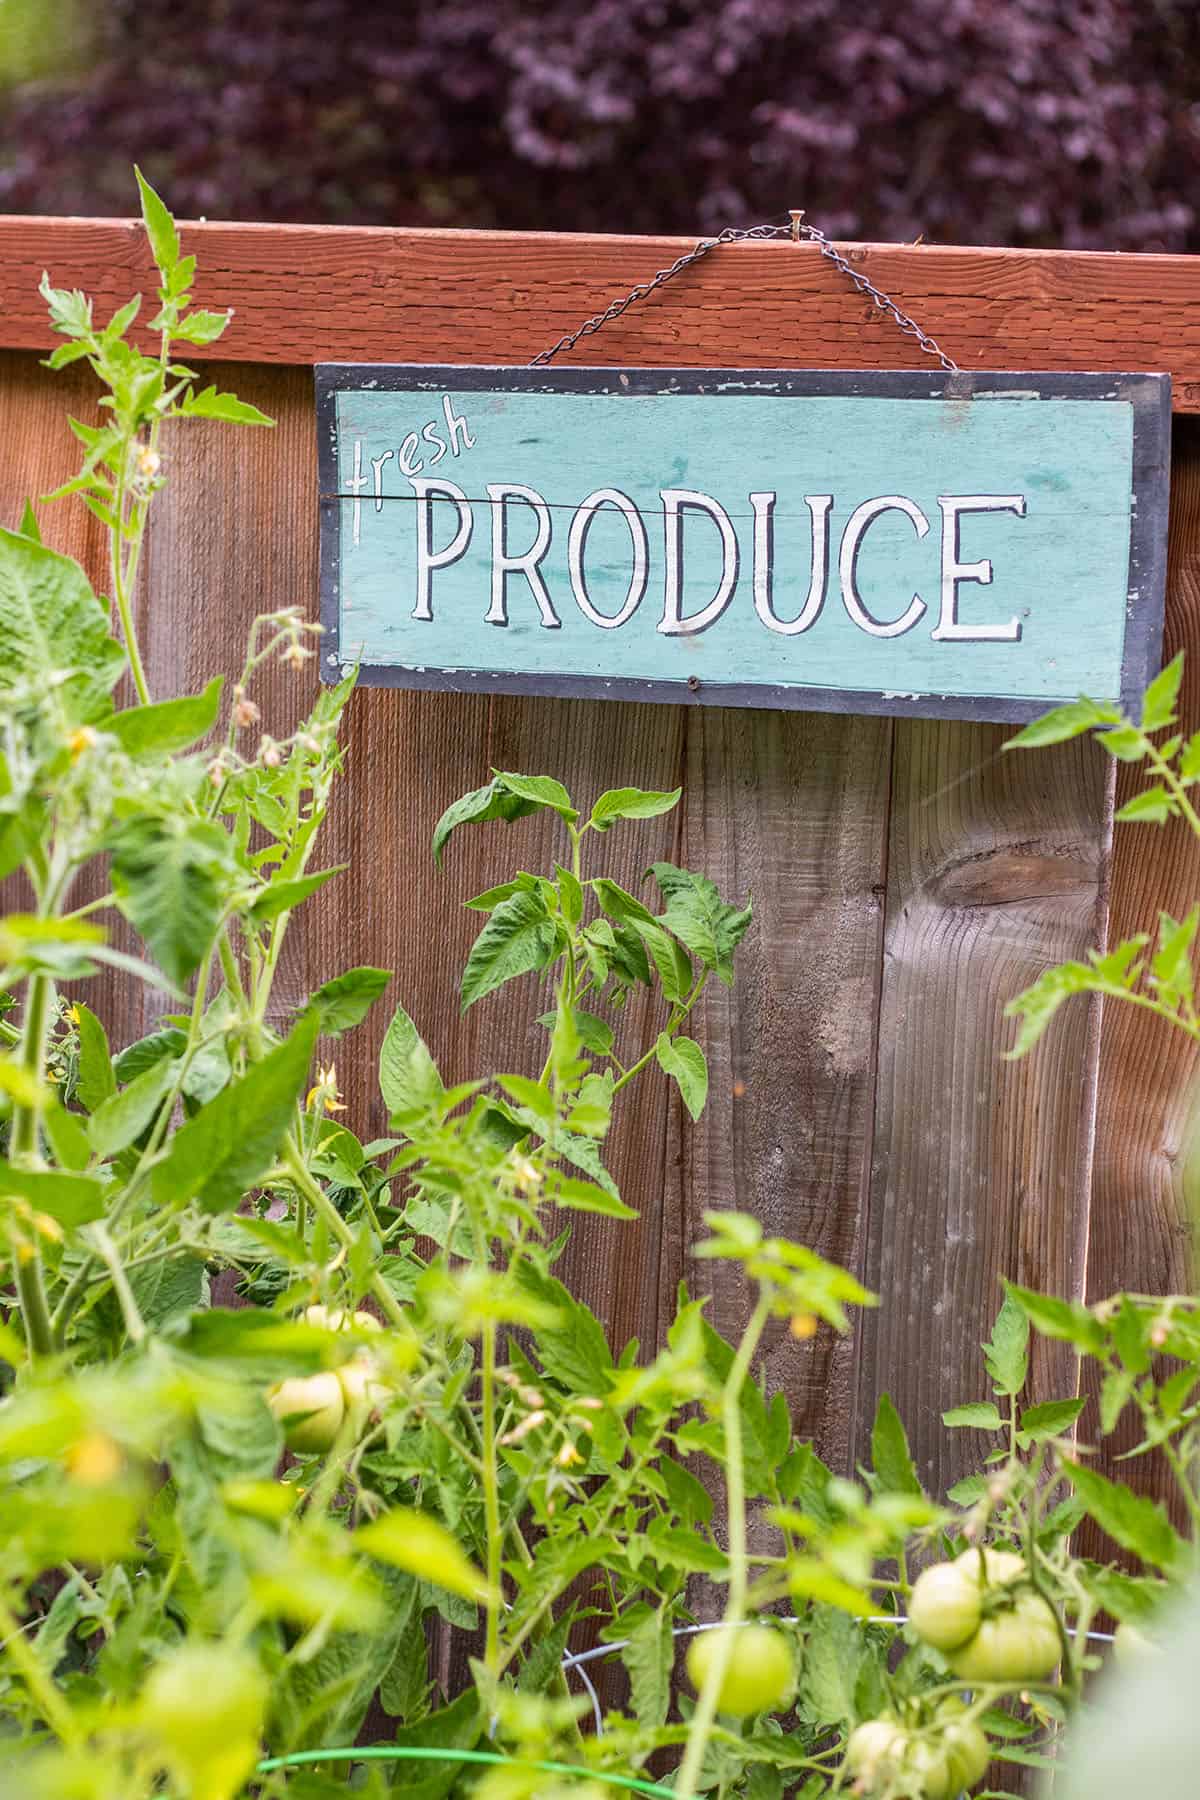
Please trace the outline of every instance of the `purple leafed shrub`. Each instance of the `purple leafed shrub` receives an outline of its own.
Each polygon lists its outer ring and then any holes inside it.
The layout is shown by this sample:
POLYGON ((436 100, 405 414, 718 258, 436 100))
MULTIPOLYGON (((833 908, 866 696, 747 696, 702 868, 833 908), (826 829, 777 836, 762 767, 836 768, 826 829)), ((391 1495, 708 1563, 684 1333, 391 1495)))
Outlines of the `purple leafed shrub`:
POLYGON ((284 220, 691 232, 771 218, 798 204, 835 236, 1137 249, 1194 249, 1200 242, 1200 41, 1193 0, 787 0, 254 0, 110 0, 87 74, 15 89, 0 125, 0 207, 11 211, 124 212, 135 157, 186 214, 284 220))

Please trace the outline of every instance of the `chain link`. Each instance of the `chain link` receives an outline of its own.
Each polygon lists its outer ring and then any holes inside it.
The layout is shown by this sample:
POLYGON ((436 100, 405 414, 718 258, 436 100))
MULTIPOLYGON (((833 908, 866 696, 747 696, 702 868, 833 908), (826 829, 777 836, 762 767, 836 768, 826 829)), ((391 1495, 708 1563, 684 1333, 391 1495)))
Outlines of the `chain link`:
POLYGON ((802 213, 792 212, 790 225, 759 225, 743 229, 728 228, 715 237, 699 241, 694 248, 644 282, 611 302, 606 308, 533 358, 528 366, 532 368, 548 366, 554 357, 574 347, 580 340, 595 333, 721 246, 738 242, 775 240, 783 238, 811 242, 852 284, 879 311, 890 317, 901 332, 914 338, 922 352, 937 359, 948 373, 959 373, 958 365, 945 353, 935 339, 852 264, 819 229, 804 222, 802 213))

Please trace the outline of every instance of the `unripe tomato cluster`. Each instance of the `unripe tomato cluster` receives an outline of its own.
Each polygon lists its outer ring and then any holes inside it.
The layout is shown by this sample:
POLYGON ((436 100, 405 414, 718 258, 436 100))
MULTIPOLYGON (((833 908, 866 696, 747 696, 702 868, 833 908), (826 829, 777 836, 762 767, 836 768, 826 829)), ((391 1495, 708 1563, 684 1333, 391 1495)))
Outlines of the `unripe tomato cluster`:
MULTIPOLYGON (((286 1379, 268 1390, 267 1403, 275 1417, 283 1423, 287 1447, 301 1455, 323 1454, 332 1447, 347 1417, 360 1429, 369 1411, 383 1401, 391 1390, 380 1375, 376 1359, 365 1349, 358 1351, 336 1370, 286 1379)), ((348 1317, 344 1312, 313 1304, 304 1312, 305 1323, 329 1331, 381 1332, 382 1326, 374 1316, 361 1310, 348 1317)))
POLYGON ((847 1744, 847 1768, 863 1793, 884 1792, 900 1781, 906 1793, 916 1787, 926 1800, 950 1800, 982 1779, 990 1759, 989 1741, 980 1726, 971 1719, 960 1701, 944 1700, 929 1724, 912 1730, 890 1716, 876 1719, 856 1727, 847 1744))
POLYGON ((1044 1598, 1023 1582, 1027 1572, 1023 1558, 1012 1552, 972 1547, 950 1563, 939 1564, 923 1572, 913 1587, 909 1609, 909 1620, 920 1638, 943 1654, 953 1673, 966 1682, 1016 1684, 1045 1680, 1052 1674, 1061 1656, 1061 1641, 1055 1613, 1044 1598))

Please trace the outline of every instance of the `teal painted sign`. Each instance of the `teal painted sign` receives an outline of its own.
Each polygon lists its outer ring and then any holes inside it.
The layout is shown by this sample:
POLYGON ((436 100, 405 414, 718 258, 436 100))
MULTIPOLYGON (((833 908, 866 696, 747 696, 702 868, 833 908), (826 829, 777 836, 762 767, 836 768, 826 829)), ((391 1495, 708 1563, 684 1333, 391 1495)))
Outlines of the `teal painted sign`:
POLYGON ((1169 447, 1169 378, 1158 375, 915 374, 596 369, 546 370, 328 365, 317 370, 322 536, 323 674, 331 680, 355 665, 366 684, 1021 720, 1076 695, 1133 701, 1157 667, 1162 616, 1169 447))

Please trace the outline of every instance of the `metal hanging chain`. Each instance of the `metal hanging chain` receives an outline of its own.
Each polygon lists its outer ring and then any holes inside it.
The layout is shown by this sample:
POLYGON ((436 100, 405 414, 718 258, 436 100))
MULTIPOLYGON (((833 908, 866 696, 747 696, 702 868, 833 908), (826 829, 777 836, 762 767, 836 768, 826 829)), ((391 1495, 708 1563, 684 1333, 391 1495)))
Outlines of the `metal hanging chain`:
POLYGON ((529 368, 547 366, 557 354, 570 349, 583 338, 593 334, 721 246, 732 243, 786 238, 814 243, 825 258, 830 261, 875 308, 890 317, 901 332, 914 338, 922 352, 938 359, 947 373, 959 373, 959 368, 934 339, 890 297, 853 266, 819 229, 804 222, 803 212, 792 211, 789 225, 759 225, 742 229, 728 228, 714 238, 702 240, 690 251, 623 296, 614 299, 604 311, 591 318, 530 360, 529 368))

